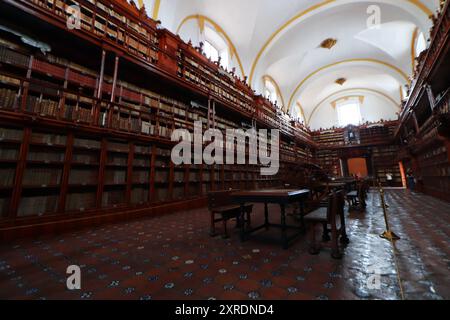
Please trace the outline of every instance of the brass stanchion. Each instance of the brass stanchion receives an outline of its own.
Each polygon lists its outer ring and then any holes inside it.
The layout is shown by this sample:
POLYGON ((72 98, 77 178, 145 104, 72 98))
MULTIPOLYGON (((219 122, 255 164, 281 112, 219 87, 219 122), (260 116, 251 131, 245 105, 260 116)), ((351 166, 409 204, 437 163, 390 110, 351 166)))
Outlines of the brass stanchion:
POLYGON ((380 237, 387 240, 392 242, 395 241, 401 240, 401 238, 395 234, 395 233, 390 230, 390 227, 387 214, 387 206, 385 201, 384 192, 380 182, 379 188, 380 186, 380 196, 383 210, 386 227, 386 231, 380 235, 380 237))
POLYGON ((386 227, 386 231, 380 235, 380 237, 387 240, 391 243, 393 251, 394 257, 394 261, 397 273, 397 278, 399 286, 401 298, 405 301, 405 296, 404 292, 398 263, 397 254, 396 241, 400 240, 401 238, 391 231, 388 219, 387 212, 387 207, 385 201, 385 194, 383 189, 381 183, 379 183, 380 194, 386 227))

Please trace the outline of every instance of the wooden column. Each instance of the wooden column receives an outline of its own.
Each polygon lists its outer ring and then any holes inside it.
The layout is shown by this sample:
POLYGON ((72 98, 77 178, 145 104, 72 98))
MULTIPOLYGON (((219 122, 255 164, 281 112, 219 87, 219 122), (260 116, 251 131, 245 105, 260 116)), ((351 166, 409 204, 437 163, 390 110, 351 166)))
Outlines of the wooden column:
POLYGON ((106 55, 106 51, 104 50, 102 50, 101 67, 99 79, 98 91, 97 94, 97 99, 101 99, 102 95, 103 86, 104 76, 105 63, 106 55))
POLYGON ((431 86, 428 83, 425 87, 427 92, 429 102, 432 110, 434 110, 436 102, 435 99, 434 94, 433 94, 431 86))
POLYGON ((20 148, 18 160, 18 164, 16 170, 14 182, 14 186, 13 190, 10 204, 9 217, 14 218, 16 217, 19 206, 22 190, 22 184, 25 168, 26 170, 26 164, 30 141, 31 137, 31 132, 32 134, 31 128, 25 128, 24 133, 23 140, 20 148))
POLYGON ((104 71, 105 67, 106 51, 102 50, 101 66, 96 95, 95 97, 97 100, 94 107, 95 108, 94 113, 93 120, 93 124, 96 125, 99 123, 99 120, 101 105, 100 101, 102 97, 103 91, 104 71))
POLYGON ((417 118, 415 113, 414 112, 412 113, 413 121, 416 131, 416 133, 418 133, 420 129, 419 126, 417 118))
POLYGON ((68 190, 69 179, 73 154, 74 135, 71 131, 67 137, 67 142, 66 147, 64 164, 62 177, 61 182, 61 189, 59 198, 58 203, 58 212, 62 213, 65 211, 66 201, 68 190))
POLYGON ((112 118, 113 114, 114 106, 116 91, 117 81, 117 77, 119 65, 119 58, 116 54, 115 61, 114 72, 112 89, 111 94, 110 102, 108 107, 107 126, 111 127, 112 118))
POLYGON ((211 127, 210 118, 211 120, 211 100, 212 99, 208 98, 208 103, 207 120, 207 129, 210 129, 211 127))
POLYGON ((111 98, 110 102, 113 103, 115 102, 116 92, 117 80, 119 64, 119 57, 116 53, 115 62, 113 80, 112 90, 111 94, 111 98))
POLYGON ((190 167, 192 167, 188 164, 184 164, 185 169, 184 176, 184 196, 185 198, 190 196, 189 193, 189 185, 190 181, 189 177, 190 173, 190 167))
POLYGON ((129 151, 127 165, 127 179, 126 184, 127 182, 126 191, 126 197, 125 197, 127 205, 131 205, 131 197, 133 182, 133 167, 135 150, 135 146, 133 142, 129 142, 129 151))
POLYGON ((173 199, 174 189, 174 180, 175 176, 174 172, 175 170, 175 166, 173 162, 171 160, 170 163, 169 180, 168 193, 169 193, 168 197, 171 201, 173 199))
POLYGON ((107 147, 108 143, 106 138, 103 138, 101 144, 101 151, 99 169, 98 180, 98 184, 96 198, 96 207, 101 209, 102 205, 102 201, 105 182, 105 170, 107 158, 107 147))
POLYGON ((203 188, 203 169, 204 165, 203 164, 199 164, 200 168, 198 175, 199 173, 199 180, 200 190, 199 195, 202 196, 204 195, 203 188))
POLYGON ((150 177, 149 196, 149 202, 154 202, 155 200, 155 169, 156 157, 157 149, 155 145, 153 145, 151 150, 150 169, 150 177))
POLYGON ((63 85, 64 90, 62 94, 61 95, 59 103, 59 108, 58 112, 57 117, 58 120, 62 118, 64 118, 65 109, 66 91, 68 86, 69 68, 67 67, 65 71, 64 87, 63 85))
POLYGON ((34 59, 34 55, 30 56, 29 65, 26 76, 27 81, 25 81, 23 82, 23 86, 22 99, 20 108, 22 111, 26 111, 26 105, 28 94, 30 81, 29 83, 30 78, 31 80, 32 71, 32 67, 34 59))
POLYGON ((450 164, 450 139, 448 138, 446 138, 445 144, 447 151, 448 161, 450 164))

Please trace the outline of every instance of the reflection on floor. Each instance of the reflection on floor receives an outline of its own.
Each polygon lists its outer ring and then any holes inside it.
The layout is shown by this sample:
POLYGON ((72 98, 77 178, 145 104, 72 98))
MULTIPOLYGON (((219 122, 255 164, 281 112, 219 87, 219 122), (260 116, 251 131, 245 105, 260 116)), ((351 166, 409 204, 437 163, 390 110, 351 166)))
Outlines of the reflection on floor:
MULTIPOLYGON (((0 246, 0 299, 401 299, 391 244, 378 236, 385 229, 379 195, 374 191, 369 194, 367 213, 350 213, 348 219, 348 227, 351 244, 346 248, 343 261, 332 260, 329 251, 324 250, 319 256, 310 256, 307 251, 307 236, 298 239, 289 250, 282 250, 280 245, 266 241, 267 235, 257 235, 242 244, 236 232, 229 240, 208 237, 208 215, 206 210, 191 211, 77 232, 55 237, 43 237, 37 240, 24 240, 0 246), (79 265, 82 270, 82 290, 69 292, 66 287, 66 268, 70 265, 79 265), (368 280, 373 278, 374 272, 381 274, 380 288, 368 287, 368 280)), ((407 299, 450 299, 450 237, 450 204, 425 196, 402 190, 388 190, 387 195, 392 229, 403 239, 397 244, 400 274, 407 299)), ((271 210, 272 219, 280 218, 274 206, 271 210)), ((277 237, 279 231, 274 230, 272 236, 277 237)))

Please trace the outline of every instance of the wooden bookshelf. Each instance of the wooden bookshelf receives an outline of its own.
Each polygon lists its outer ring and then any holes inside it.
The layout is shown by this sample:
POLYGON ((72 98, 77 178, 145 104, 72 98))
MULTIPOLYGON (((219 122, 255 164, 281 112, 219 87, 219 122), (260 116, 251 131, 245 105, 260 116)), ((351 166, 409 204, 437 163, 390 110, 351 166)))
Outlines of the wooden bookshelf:
POLYGON ((437 16, 433 17, 433 26, 431 32, 431 41, 429 47, 419 58, 413 81, 409 89, 409 95, 403 106, 400 118, 400 123, 395 132, 395 136, 402 148, 397 158, 402 161, 406 169, 412 173, 417 183, 416 189, 448 201, 450 194, 449 186, 450 176, 448 169, 450 161, 450 129, 448 124, 450 119, 449 101, 450 81, 447 71, 450 65, 449 41, 450 23, 450 15, 449 2, 446 1, 437 16))

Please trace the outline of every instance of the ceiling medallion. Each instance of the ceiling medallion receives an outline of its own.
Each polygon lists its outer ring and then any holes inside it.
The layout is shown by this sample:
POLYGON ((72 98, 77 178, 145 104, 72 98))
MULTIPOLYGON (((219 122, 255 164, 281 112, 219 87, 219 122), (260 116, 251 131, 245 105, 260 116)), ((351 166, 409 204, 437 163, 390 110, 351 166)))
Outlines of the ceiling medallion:
POLYGON ((320 45, 321 48, 329 49, 333 48, 336 44, 337 43, 337 39, 329 38, 327 39, 325 39, 320 45))
POLYGON ((335 83, 341 85, 342 87, 347 80, 346 78, 340 78, 336 80, 335 83))

